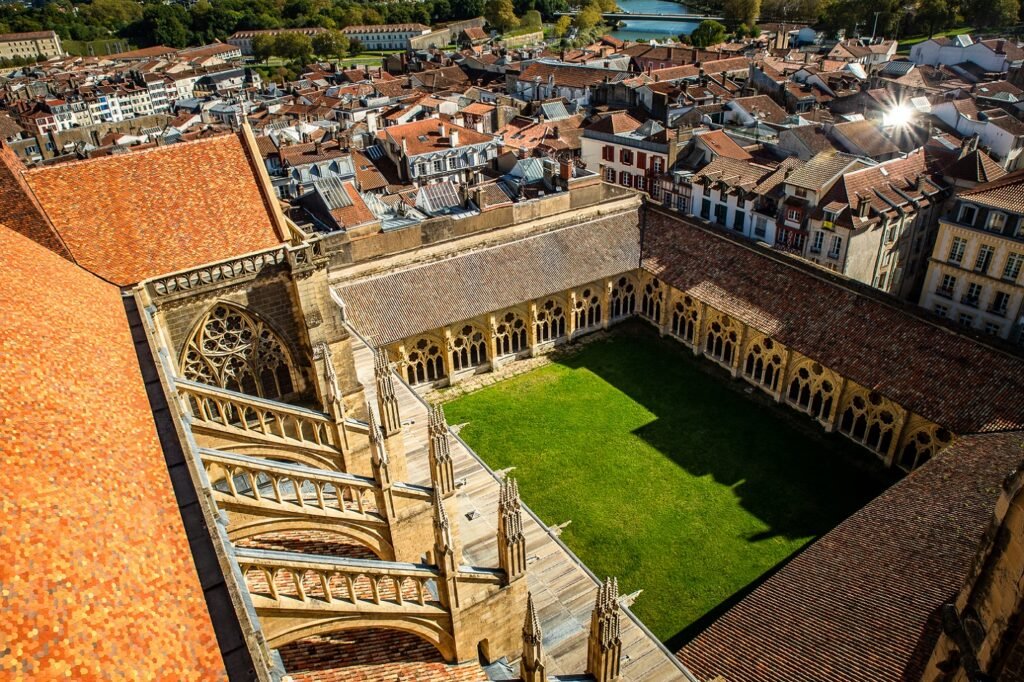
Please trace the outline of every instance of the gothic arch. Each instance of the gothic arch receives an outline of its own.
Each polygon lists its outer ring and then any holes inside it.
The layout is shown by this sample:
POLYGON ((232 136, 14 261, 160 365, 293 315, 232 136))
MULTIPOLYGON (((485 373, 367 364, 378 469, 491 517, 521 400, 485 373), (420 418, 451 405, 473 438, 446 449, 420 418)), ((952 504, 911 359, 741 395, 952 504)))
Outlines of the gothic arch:
POLYGON ((785 350, 783 346, 764 334, 756 333, 747 344, 742 371, 744 376, 753 383, 770 393, 776 392, 782 381, 783 363, 785 350))
POLYGON ((665 295, 664 288, 659 280, 655 277, 649 277, 643 285, 641 294, 641 314, 645 317, 657 324, 660 324, 662 311, 665 295))
POLYGON ((234 517, 236 521, 228 525, 228 538, 232 543, 248 539, 257 539, 262 536, 291 531, 316 531, 331 534, 367 549, 383 561, 395 561, 395 552, 385 533, 355 521, 334 519, 306 517, 261 517, 251 514, 232 514, 229 509, 229 518, 234 517))
POLYGON ((528 349, 529 345, 526 318, 519 310, 509 310, 496 316, 495 317, 494 331, 496 352, 498 356, 514 355, 528 349))
POLYGON ((538 303, 535 317, 536 337, 538 343, 542 343, 566 336, 566 323, 567 307, 559 297, 550 297, 538 303))
POLYGON ((925 463, 953 441, 953 434, 947 429, 919 417, 914 416, 908 421, 904 436, 896 455, 896 465, 908 472, 915 469, 925 463))
POLYGON ((840 384, 838 375, 810 359, 805 359, 794 366, 790 376, 787 392, 787 402, 797 410, 804 412, 821 421, 827 421, 831 413, 832 406, 837 398, 837 392, 840 384))
POLYGON ((216 302, 198 321, 188 339, 182 352, 180 370, 183 378, 264 398, 283 399, 297 392, 298 373, 291 354, 283 337, 258 315, 239 306, 228 302, 216 302))
POLYGON ((674 302, 672 309, 671 333, 684 341, 687 345, 694 346, 696 341, 695 336, 698 327, 699 317, 699 306, 696 300, 689 295, 685 295, 674 302))
POLYGON ((444 345, 441 341, 429 336, 421 336, 413 340, 407 345, 403 361, 405 366, 407 382, 411 385, 426 383, 432 383, 446 377, 444 358, 444 345))
POLYGON ((610 292, 610 302, 611 312, 610 319, 615 319, 627 316, 632 314, 636 311, 637 293, 637 287, 633 278, 627 275, 623 275, 615 280, 610 292))
POLYGON ((601 324, 603 313, 601 299, 600 285, 590 285, 577 291, 574 304, 575 326, 576 331, 592 328, 601 324))
POLYGON ((452 334, 448 344, 448 348, 452 355, 452 371, 456 372, 477 367, 488 361, 487 344, 487 338, 485 332, 470 321, 458 327, 452 334))
POLYGON ((725 365, 730 366, 739 350, 738 345, 739 341, 740 325, 726 314, 709 310, 708 321, 705 327, 705 336, 704 351, 707 356, 725 365))
POLYGON ((903 410, 897 405, 877 392, 856 385, 848 394, 840 408, 837 427, 840 432, 882 456, 886 456, 899 436, 903 421, 903 410))
POLYGON ((456 659, 455 639, 442 626, 431 619, 413 616, 374 614, 373 613, 344 615, 326 620, 315 620, 300 618, 274 617, 269 608, 263 613, 259 613, 268 644, 272 648, 278 648, 287 644, 310 636, 356 629, 378 628, 398 630, 416 635, 432 644, 446 661, 453 663, 456 659))

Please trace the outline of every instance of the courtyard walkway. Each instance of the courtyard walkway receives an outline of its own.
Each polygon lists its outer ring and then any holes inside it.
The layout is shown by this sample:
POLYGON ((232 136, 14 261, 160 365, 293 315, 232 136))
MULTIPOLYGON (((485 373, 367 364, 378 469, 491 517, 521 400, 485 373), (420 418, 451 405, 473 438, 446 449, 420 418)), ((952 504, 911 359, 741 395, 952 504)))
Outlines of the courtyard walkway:
MULTIPOLYGON (((598 582, 531 512, 524 519, 528 555, 528 581, 541 622, 548 675, 578 675, 585 671, 588 633, 598 582)), ((461 440, 454 438, 451 445, 460 511, 458 518, 465 564, 495 567, 498 563, 496 533, 499 480, 461 440)), ((676 658, 642 627, 627 609, 622 620, 621 680, 658 682, 673 680, 691 680, 676 658)), ((410 483, 430 485, 427 449, 427 410, 420 397, 402 382, 396 382, 404 433, 410 483)), ((354 333, 353 344, 358 377, 365 387, 367 400, 375 404, 372 350, 354 333)))

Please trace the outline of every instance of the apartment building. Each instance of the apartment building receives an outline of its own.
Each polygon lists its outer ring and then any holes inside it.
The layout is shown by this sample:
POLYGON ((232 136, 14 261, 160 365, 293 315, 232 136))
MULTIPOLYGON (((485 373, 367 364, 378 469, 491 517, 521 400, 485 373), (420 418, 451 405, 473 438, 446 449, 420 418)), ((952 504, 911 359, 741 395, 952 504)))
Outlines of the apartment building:
POLYGON ((378 153, 386 155, 396 167, 402 180, 419 186, 449 180, 461 183, 474 183, 478 178, 479 172, 493 163, 499 153, 501 142, 497 137, 432 118, 389 127, 378 132, 376 149, 371 151, 371 158, 375 158, 378 153))
POLYGON ((1021 282, 1021 271, 1024 266, 1024 172, 1017 172, 960 193, 953 210, 939 221, 938 233, 920 300, 921 306, 960 325, 1015 342, 1021 343, 1021 320, 1024 286, 1021 282))
POLYGON ((358 25, 345 27, 342 32, 351 39, 358 40, 367 50, 398 50, 411 48, 410 39, 430 33, 430 27, 417 23, 402 24, 358 25))
POLYGON ((40 56, 47 58, 56 57, 61 57, 65 55, 60 38, 54 30, 18 33, 0 34, 0 59, 12 59, 18 57, 28 59, 34 59, 40 56))
POLYGON ((613 112, 599 119, 585 128, 581 140, 581 156, 587 168, 598 172, 606 182, 656 193, 654 180, 660 177, 674 163, 676 155, 675 131, 667 131, 662 125, 652 120, 642 123, 625 112, 613 112))

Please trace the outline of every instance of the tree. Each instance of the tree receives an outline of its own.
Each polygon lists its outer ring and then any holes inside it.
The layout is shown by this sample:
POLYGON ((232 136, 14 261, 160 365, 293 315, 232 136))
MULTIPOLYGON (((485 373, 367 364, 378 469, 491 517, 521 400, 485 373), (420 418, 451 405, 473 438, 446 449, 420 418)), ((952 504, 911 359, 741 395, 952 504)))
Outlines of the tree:
POLYGON ((602 20, 602 11, 596 0, 579 11, 575 19, 575 26, 581 30, 588 30, 600 24, 602 20))
POLYGON ((540 30, 542 24, 542 17, 540 12, 536 10, 528 10, 523 16, 521 20, 522 25, 540 30))
POLYGON ((266 62, 268 58, 275 54, 276 48, 276 43, 275 36, 268 34, 259 34, 252 39, 252 50, 254 58, 260 63, 266 62))
POLYGON ((141 19, 126 30, 130 37, 134 37, 136 42, 143 45, 165 45, 171 47, 184 47, 189 44, 191 36, 188 29, 189 17, 188 11, 180 5, 148 4, 143 7, 141 19))
POLYGON ((751 26, 756 23, 760 10, 760 0, 724 0, 723 7, 723 11, 726 18, 735 21, 739 22, 746 26, 751 26))
POLYGON ((285 32, 276 36, 274 42, 274 54, 288 60, 300 62, 304 64, 310 61, 313 53, 312 43, 309 36, 295 32, 285 32))
POLYGON ((572 23, 571 17, 567 15, 564 15, 559 17, 554 27, 554 32, 555 36, 560 38, 567 34, 572 23))
POLYGON ((348 50, 348 54, 351 56, 357 56, 364 51, 364 45, 357 39, 350 39, 348 50))
POLYGON ((618 6, 616 0, 597 0, 597 3, 602 13, 610 13, 618 11, 618 6))
POLYGON ((142 6, 133 0, 95 0, 90 4, 81 6, 81 12, 85 21, 99 25, 115 33, 122 30, 129 25, 141 19, 143 13, 142 6))
POLYGON ((488 23, 495 28, 502 32, 509 30, 518 26, 520 22, 515 14, 512 0, 488 0, 485 9, 484 15, 488 23))
POLYGON ((713 20, 705 20, 690 34, 690 41, 693 46, 700 48, 704 48, 722 43, 726 37, 726 30, 725 26, 718 22, 713 20))
POLYGON ((1020 9, 1019 0, 965 0, 962 5, 962 10, 965 17, 972 25, 984 27, 997 27, 1016 22, 1020 9))
POLYGON ((349 37, 337 29, 332 29, 317 34, 312 38, 311 45, 314 53, 320 56, 334 57, 339 59, 343 57, 349 48, 349 37))
POLYGON ((918 29, 925 28, 925 32, 930 39, 935 32, 951 24, 955 19, 955 12, 945 0, 921 0, 917 10, 914 22, 918 29))

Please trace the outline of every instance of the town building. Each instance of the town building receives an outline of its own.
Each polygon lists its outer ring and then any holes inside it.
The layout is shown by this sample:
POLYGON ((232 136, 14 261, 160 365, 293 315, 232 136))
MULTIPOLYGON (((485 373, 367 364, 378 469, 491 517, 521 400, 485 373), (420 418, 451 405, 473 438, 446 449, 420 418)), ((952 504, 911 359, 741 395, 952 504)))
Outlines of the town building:
POLYGON ((0 59, 10 59, 19 58, 33 61, 41 57, 46 59, 66 56, 59 36, 54 30, 0 34, 0 59))
POLYGON ((401 50, 410 49, 413 38, 430 33, 430 27, 417 23, 408 24, 388 24, 347 26, 341 31, 352 40, 358 40, 366 50, 401 50))
POLYGON ((959 325, 1018 343, 1021 339, 1024 287, 1020 276, 1024 260, 1024 203, 1024 174, 1017 172, 960 192, 951 212, 941 219, 920 301, 922 307, 959 325))
POLYGON ((420 186, 454 178, 457 182, 474 184, 480 172, 491 165, 498 156, 501 144, 499 138, 434 118, 422 120, 388 127, 377 132, 375 148, 380 152, 371 152, 371 158, 377 153, 384 155, 390 160, 402 180, 420 186))

